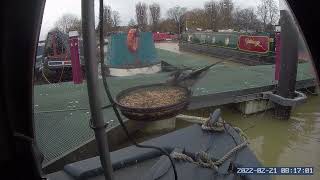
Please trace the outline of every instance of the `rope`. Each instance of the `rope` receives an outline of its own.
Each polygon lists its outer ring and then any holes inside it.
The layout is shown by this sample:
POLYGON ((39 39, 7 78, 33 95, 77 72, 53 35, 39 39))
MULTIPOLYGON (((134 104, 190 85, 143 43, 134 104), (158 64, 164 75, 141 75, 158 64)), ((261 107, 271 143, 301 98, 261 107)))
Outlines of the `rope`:
MULTIPOLYGON (((304 88, 309 94, 317 96, 320 95, 316 92, 313 92, 308 89, 309 88, 304 88)), ((317 88, 317 87, 316 86, 316 88, 317 88)))
POLYGON ((212 131, 222 132, 224 129, 224 122, 221 118, 216 122, 212 123, 210 122, 210 118, 208 118, 202 125, 201 127, 203 130, 212 131))
POLYGON ((247 141, 249 139, 247 135, 242 129, 238 127, 234 127, 234 128, 245 141, 247 141))
MULTIPOLYGON (((59 80, 57 83, 60 83, 61 82, 64 71, 65 66, 64 63, 62 69, 59 80)), ((65 58, 65 62, 67 59, 67 55, 65 58)))
POLYGON ((45 75, 44 72, 44 66, 42 70, 42 75, 49 84, 52 84, 45 75))
POLYGON ((235 153, 243 148, 248 145, 248 141, 245 141, 239 145, 236 146, 232 149, 220 159, 217 161, 216 160, 216 164, 220 165, 223 164, 224 161, 228 159, 235 153))
MULTIPOLYGON (((65 66, 63 63, 62 69, 59 80, 57 80, 59 81, 55 83, 60 83, 61 82, 64 71, 65 66)), ((53 84, 54 83, 50 82, 44 73, 44 71, 45 67, 43 65, 42 74, 42 75, 49 84, 53 84)), ((64 58, 67 59, 67 56, 64 58)))
POLYGON ((171 157, 177 160, 189 162, 197 165, 204 168, 214 169, 217 170, 219 165, 221 165, 235 153, 243 148, 248 145, 248 141, 244 141, 244 142, 238 145, 233 148, 228 152, 221 158, 218 160, 214 161, 210 156, 208 153, 202 151, 198 153, 196 153, 195 158, 195 159, 183 153, 176 152, 172 152, 171 155, 171 157))
MULTIPOLYGON (((195 164, 198 166, 205 168, 213 169, 217 171, 218 170, 218 166, 222 165, 226 160, 232 157, 232 155, 248 145, 249 143, 247 140, 248 138, 246 134, 238 127, 233 127, 234 130, 239 133, 239 135, 245 140, 240 144, 236 144, 236 146, 234 147, 224 155, 224 156, 217 160, 212 159, 209 154, 203 151, 198 152, 194 155, 194 159, 186 154, 178 152, 172 152, 170 156, 176 160, 184 161, 195 164)), ((210 118, 204 122, 201 126, 203 130, 213 131, 217 131, 220 132, 224 130, 228 132, 230 134, 228 130, 225 127, 225 121, 223 121, 221 117, 217 122, 211 123, 210 118)), ((232 127, 231 124, 230 127, 232 127)))

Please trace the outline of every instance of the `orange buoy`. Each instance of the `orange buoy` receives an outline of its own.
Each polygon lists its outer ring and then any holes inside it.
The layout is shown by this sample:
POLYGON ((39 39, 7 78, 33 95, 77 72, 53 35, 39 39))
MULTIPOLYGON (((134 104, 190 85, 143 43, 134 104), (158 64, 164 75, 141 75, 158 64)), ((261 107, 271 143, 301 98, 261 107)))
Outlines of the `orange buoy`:
POLYGON ((136 29, 130 29, 128 33, 127 38, 128 49, 132 52, 136 52, 138 48, 138 44, 137 31, 136 29))

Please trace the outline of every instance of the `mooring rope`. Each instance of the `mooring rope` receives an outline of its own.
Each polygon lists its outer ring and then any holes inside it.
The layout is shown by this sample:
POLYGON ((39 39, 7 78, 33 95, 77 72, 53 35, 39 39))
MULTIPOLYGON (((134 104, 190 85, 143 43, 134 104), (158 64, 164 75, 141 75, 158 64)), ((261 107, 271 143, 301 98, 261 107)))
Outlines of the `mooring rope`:
POLYGON ((221 118, 216 122, 212 123, 210 122, 210 118, 209 118, 202 124, 201 128, 204 130, 211 131, 216 131, 221 132, 225 129, 224 126, 224 122, 221 118))
POLYGON ((48 79, 44 73, 44 66, 42 70, 42 75, 45 79, 47 82, 47 83, 52 84, 48 79))
MULTIPOLYGON (((50 84, 55 84, 52 82, 51 83, 45 74, 44 71, 45 67, 43 65, 42 71, 42 75, 49 85, 50 84)), ((60 83, 62 79, 62 77, 64 73, 64 70, 65 66, 63 63, 62 69, 59 80, 57 80, 59 81, 55 83, 56 85, 56 83, 60 83)), ((65 62, 67 59, 67 55, 65 58, 65 62)))
MULTIPOLYGON (((241 129, 237 127, 233 127, 234 130, 239 133, 239 134, 243 139, 244 141, 240 144, 239 144, 234 147, 224 155, 224 156, 217 160, 212 159, 209 154, 203 151, 201 151, 192 156, 196 158, 191 157, 186 154, 178 152, 173 152, 169 155, 173 158, 177 160, 189 162, 197 165, 204 168, 208 168, 213 169, 217 171, 218 170, 218 166, 222 165, 227 159, 231 158, 231 156, 249 144, 247 136, 241 129)), ((225 121, 223 121, 220 117, 218 121, 211 123, 210 118, 204 122, 201 127, 203 130, 210 131, 222 132, 224 130, 229 131, 225 129, 225 121)))
POLYGON ((210 156, 208 153, 202 151, 195 154, 195 159, 183 153, 176 152, 172 152, 171 155, 171 157, 177 160, 189 162, 197 165, 204 168, 208 168, 217 170, 219 165, 221 165, 235 153, 248 145, 248 141, 244 141, 244 142, 238 145, 233 148, 222 157, 218 160, 214 161, 210 156))
POLYGON ((249 139, 247 135, 241 128, 237 127, 233 127, 246 142, 248 139, 249 139))

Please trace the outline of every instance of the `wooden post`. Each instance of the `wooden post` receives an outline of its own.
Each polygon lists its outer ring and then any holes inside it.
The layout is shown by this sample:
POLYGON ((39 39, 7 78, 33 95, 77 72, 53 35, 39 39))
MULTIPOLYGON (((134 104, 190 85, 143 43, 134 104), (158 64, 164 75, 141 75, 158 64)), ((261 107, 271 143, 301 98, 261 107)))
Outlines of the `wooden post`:
MULTIPOLYGON (((281 36, 280 41, 281 52, 280 55, 281 60, 280 64, 281 64, 280 74, 277 92, 276 94, 286 98, 294 98, 295 94, 295 88, 297 71, 298 57, 297 47, 298 39, 298 33, 292 18, 287 10, 281 10, 280 13, 281 36)), ((276 104, 275 107, 275 117, 281 119, 290 119, 291 107, 287 106, 283 106, 276 104)))

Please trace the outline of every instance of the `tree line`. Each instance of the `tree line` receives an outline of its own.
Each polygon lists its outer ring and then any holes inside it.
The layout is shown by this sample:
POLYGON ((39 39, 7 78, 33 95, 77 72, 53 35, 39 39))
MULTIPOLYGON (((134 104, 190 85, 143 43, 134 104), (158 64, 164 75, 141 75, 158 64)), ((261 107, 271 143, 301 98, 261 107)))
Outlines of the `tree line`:
MULTIPOLYGON (((71 31, 78 31, 81 36, 82 30, 81 19, 77 16, 73 14, 64 14, 55 22, 54 26, 50 31, 58 30, 64 33, 67 33, 71 31)), ((119 31, 120 29, 120 25, 121 21, 120 18, 120 14, 119 12, 114 10, 109 6, 104 6, 103 11, 104 11, 103 18, 104 27, 103 29, 103 33, 106 34, 110 32, 119 31)), ((99 23, 97 27, 96 28, 97 33, 99 29, 99 23)))
MULTIPOLYGON (((203 8, 198 8, 190 9, 180 6, 176 6, 169 9, 165 12, 163 17, 161 17, 161 6, 157 3, 153 3, 149 5, 143 2, 138 2, 135 6, 135 17, 131 18, 127 26, 120 26, 120 13, 114 10, 109 6, 105 6, 103 19, 104 27, 104 34, 120 31, 126 31, 131 28, 137 28, 142 31, 163 32, 171 32, 180 34, 185 31, 205 30, 216 31, 224 29, 232 29, 238 31, 256 31, 254 32, 260 31, 269 32, 274 30, 274 25, 278 24, 279 16, 279 10, 275 0, 259 0, 259 4, 255 7, 244 8, 236 7, 232 0, 210 0, 204 3, 203 8)), ((81 20, 75 16, 70 14, 65 14, 55 23, 55 28, 66 33, 73 29, 81 32, 81 20)))
POLYGON ((131 19, 128 25, 130 27, 136 27, 144 31, 150 31, 171 32, 180 33, 187 30, 189 31, 196 30, 207 30, 216 31, 224 29, 232 29, 238 31, 260 31, 269 32, 274 31, 274 25, 278 24, 279 16, 279 10, 275 0, 260 0, 259 4, 255 7, 244 8, 236 7, 232 0, 210 0, 204 3, 203 8, 187 9, 186 7, 176 6, 167 10, 165 17, 161 18, 161 11, 159 3, 154 3, 149 6, 145 3, 140 2, 136 4, 136 19, 131 19))

